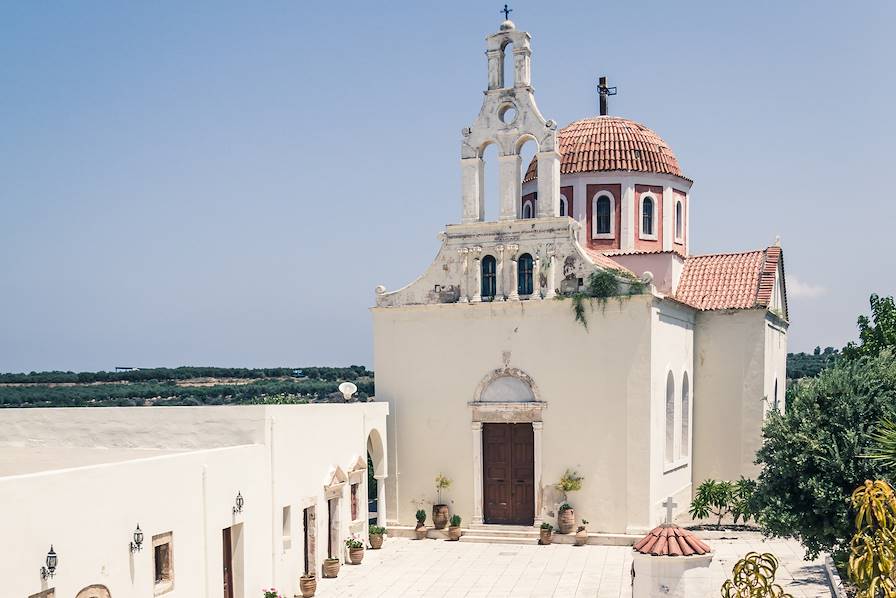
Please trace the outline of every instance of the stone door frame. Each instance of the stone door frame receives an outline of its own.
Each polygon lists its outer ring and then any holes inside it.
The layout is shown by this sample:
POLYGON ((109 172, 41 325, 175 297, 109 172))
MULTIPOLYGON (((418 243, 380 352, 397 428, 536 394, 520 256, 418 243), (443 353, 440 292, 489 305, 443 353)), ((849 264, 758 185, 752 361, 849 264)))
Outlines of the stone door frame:
POLYGON ((543 463, 542 454, 543 410, 547 407, 547 403, 541 400, 539 391, 531 377, 521 370, 504 366, 491 372, 478 384, 474 394, 474 400, 468 404, 471 411, 471 426, 473 457, 472 461, 473 473, 473 511, 472 524, 484 524, 483 466, 482 423, 531 423, 533 430, 534 502, 534 527, 538 528, 544 520, 542 510, 542 473, 543 463), (526 383, 532 391, 535 401, 517 402, 505 402, 481 401, 482 393, 492 381, 505 376, 517 377, 526 383))

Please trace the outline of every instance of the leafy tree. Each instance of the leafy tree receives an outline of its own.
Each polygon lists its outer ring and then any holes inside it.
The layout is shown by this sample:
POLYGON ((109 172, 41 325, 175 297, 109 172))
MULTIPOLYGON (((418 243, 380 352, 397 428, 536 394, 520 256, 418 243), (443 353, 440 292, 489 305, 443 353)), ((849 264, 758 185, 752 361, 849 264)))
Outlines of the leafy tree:
POLYGON ((896 304, 893 297, 879 297, 876 293, 870 296, 871 319, 864 315, 860 315, 857 322, 859 329, 860 344, 850 342, 843 350, 843 355, 850 359, 856 359, 861 357, 878 355, 882 351, 886 349, 896 350, 896 304))
POLYGON ((839 351, 831 347, 827 347, 822 351, 819 346, 811 353, 789 353, 787 356, 787 373, 788 377, 795 380, 807 377, 812 377, 817 376, 820 371, 830 366, 840 355, 839 351))
POLYGON ((815 557, 822 551, 832 552, 843 561, 852 532, 848 498, 854 488, 868 479, 881 479, 886 468, 881 461, 861 457, 872 448, 874 427, 896 403, 896 359, 890 351, 884 351, 879 356, 857 360, 839 360, 815 379, 792 388, 786 413, 771 412, 763 431, 764 444, 757 454, 757 463, 762 466, 752 504, 758 521, 768 535, 780 537, 794 537, 803 544, 809 557, 815 557))

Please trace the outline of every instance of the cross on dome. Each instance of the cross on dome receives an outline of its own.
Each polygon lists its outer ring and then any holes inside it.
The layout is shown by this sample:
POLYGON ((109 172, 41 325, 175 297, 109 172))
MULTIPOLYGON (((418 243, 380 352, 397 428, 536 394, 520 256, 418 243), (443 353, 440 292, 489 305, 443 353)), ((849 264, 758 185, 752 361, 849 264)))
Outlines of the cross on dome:
POLYGON ((505 16, 505 20, 509 20, 509 13, 514 11, 512 10, 514 9, 509 9, 507 4, 505 4, 503 9, 498 12, 503 12, 505 16))

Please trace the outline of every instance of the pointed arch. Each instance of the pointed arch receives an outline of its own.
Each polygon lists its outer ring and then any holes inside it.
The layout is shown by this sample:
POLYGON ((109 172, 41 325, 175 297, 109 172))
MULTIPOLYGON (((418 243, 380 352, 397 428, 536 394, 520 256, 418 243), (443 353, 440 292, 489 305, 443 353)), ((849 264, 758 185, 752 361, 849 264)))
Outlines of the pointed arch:
POLYGON ((681 445, 680 452, 683 457, 689 457, 690 439, 690 412, 691 408, 690 389, 688 373, 684 371, 682 380, 681 403, 681 445))

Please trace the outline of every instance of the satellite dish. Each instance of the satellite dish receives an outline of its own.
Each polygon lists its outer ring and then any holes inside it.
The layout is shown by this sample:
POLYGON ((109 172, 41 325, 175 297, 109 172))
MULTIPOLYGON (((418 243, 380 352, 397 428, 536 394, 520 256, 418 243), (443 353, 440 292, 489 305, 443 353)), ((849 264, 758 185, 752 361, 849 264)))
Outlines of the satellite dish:
POLYGON ((352 396, 357 392, 357 386, 350 382, 343 382, 338 386, 338 390, 342 393, 347 403, 352 400, 352 396))

